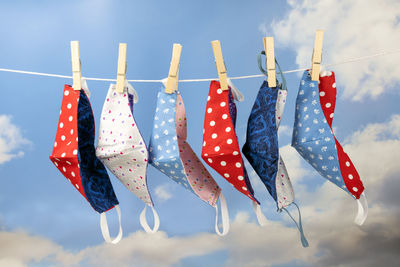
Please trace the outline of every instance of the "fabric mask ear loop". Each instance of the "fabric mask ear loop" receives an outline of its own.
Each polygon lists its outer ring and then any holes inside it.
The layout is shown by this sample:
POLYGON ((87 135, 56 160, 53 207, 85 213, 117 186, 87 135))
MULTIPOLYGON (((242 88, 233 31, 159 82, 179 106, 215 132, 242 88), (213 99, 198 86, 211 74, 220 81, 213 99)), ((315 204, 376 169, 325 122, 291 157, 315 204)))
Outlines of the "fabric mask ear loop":
POLYGON ((130 83, 126 80, 125 82, 125 86, 127 89, 128 93, 134 96, 133 98, 135 105, 139 100, 139 98, 137 92, 130 83))
POLYGON ((265 51, 263 51, 259 54, 258 54, 257 58, 258 64, 258 66, 261 72, 267 77, 268 77, 267 72, 267 71, 263 69, 262 65, 261 60, 262 55, 265 55, 265 51))
POLYGON ((91 93, 90 92, 87 85, 86 79, 82 77, 81 80, 81 84, 82 88, 84 91, 87 97, 90 98, 91 93))
POLYGON ((275 58, 275 62, 279 70, 279 75, 280 73, 282 81, 282 86, 280 87, 284 90, 287 90, 287 85, 286 80, 284 76, 281 68, 279 64, 275 58))
POLYGON ((356 224, 361 226, 363 224, 367 217, 368 213, 368 205, 366 197, 364 193, 362 193, 359 199, 357 199, 358 208, 358 212, 354 221, 356 224))
MULTIPOLYGON (((258 66, 259 68, 262 73, 268 78, 267 71, 263 69, 261 61, 261 56, 264 55, 265 55, 265 51, 263 51, 257 56, 258 66)), ((281 69, 281 68, 276 59, 275 58, 275 62, 278 67, 279 71, 280 76, 281 74, 282 83, 282 87, 280 87, 284 90, 287 90, 286 80, 281 69)))
POLYGON ((293 220, 297 227, 300 233, 301 241, 301 242, 304 248, 309 246, 309 244, 304 234, 302 225, 301 214, 300 210, 298 206, 294 201, 293 203, 297 208, 299 216, 299 223, 297 223, 295 219, 291 216, 290 212, 285 208, 281 208, 286 211, 292 220, 293 220))
POLYGON ((215 206, 216 211, 215 228, 216 233, 220 236, 224 236, 229 232, 230 224, 229 219, 229 215, 226 201, 224 195, 221 193, 219 198, 220 200, 221 209, 222 225, 223 230, 222 233, 219 231, 218 222, 218 204, 216 205, 215 206))
POLYGON ((111 239, 108 226, 106 215, 106 212, 101 213, 100 216, 100 224, 102 233, 104 240, 108 243, 116 244, 121 240, 122 236, 121 216, 121 212, 118 204, 115 207, 118 215, 119 223, 119 232, 118 234, 114 240, 111 239))
POLYGON ((146 204, 140 215, 140 223, 144 230, 148 233, 155 233, 158 231, 160 224, 160 222, 158 214, 154 208, 155 207, 151 206, 153 214, 154 220, 154 225, 153 229, 151 229, 147 221, 146 216, 147 206, 146 204))
POLYGON ((243 102, 244 100, 244 96, 235 86, 232 82, 230 78, 228 78, 227 81, 228 84, 231 89, 235 100, 240 101, 238 102, 243 102))
POLYGON ((256 215, 258 222, 260 226, 264 226, 267 225, 268 221, 264 214, 263 213, 259 204, 255 201, 252 202, 253 206, 253 209, 256 215))

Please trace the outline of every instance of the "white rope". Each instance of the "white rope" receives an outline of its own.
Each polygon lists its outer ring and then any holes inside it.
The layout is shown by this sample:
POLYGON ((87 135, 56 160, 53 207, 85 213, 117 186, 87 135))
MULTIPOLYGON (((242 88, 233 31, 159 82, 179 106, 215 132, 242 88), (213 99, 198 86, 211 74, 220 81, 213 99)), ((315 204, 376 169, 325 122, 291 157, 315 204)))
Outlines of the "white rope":
POLYGON ((72 76, 61 75, 53 74, 44 73, 36 72, 27 71, 17 70, 2 68, 0 68, 0 71, 7 72, 19 73, 24 74, 28 74, 40 76, 56 77, 59 78, 72 78, 72 76))
MULTIPOLYGON (((391 54, 400 53, 400 49, 389 51, 385 51, 378 53, 366 56, 359 57, 350 59, 340 62, 329 64, 324 65, 325 67, 329 67, 360 61, 373 58, 391 54)), ((43 76, 61 78, 65 78, 72 79, 72 76, 55 74, 27 71, 10 69, 4 68, 0 68, 0 72, 10 72, 14 73, 27 74, 39 76, 43 76)), ((214 80, 218 80, 218 78, 206 78, 202 79, 187 79, 179 80, 179 82, 205 82, 214 80)), ((228 77, 233 80, 242 79, 265 77, 265 74, 259 74, 257 75, 248 75, 246 76, 228 77)), ((128 82, 132 82, 153 83, 162 82, 162 80, 144 80, 135 79, 131 80, 127 80, 128 82)), ((83 77, 87 80, 98 81, 104 81, 115 82, 117 79, 97 78, 83 77)), ((298 69, 283 71, 284 74, 299 72, 307 70, 309 68, 302 68, 298 69)))
POLYGON ((396 50, 389 51, 385 51, 371 55, 365 56, 360 57, 351 59, 336 63, 324 65, 327 67, 333 66, 350 63, 364 60, 376 57, 392 54, 399 53, 400 51, 400 49, 396 49, 396 50))

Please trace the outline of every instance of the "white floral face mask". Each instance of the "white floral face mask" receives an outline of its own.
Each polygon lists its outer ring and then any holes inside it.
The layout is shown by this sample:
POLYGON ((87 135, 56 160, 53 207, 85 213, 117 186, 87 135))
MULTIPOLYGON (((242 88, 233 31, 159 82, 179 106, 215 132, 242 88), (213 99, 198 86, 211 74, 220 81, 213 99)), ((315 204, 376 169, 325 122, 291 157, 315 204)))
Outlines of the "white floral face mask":
POLYGON ((100 131, 96 153, 98 157, 106 166, 124 185, 129 190, 145 203, 146 205, 140 216, 140 221, 146 232, 157 232, 159 225, 159 217, 154 209, 154 205, 147 187, 147 177, 148 155, 147 148, 133 116, 133 105, 139 100, 136 92, 130 84, 127 82, 123 93, 119 93, 115 91, 116 86, 113 83, 110 87, 104 103, 100 121, 100 131), (145 215, 147 206, 151 206, 154 216, 155 222, 154 229, 151 230, 147 223, 145 215))

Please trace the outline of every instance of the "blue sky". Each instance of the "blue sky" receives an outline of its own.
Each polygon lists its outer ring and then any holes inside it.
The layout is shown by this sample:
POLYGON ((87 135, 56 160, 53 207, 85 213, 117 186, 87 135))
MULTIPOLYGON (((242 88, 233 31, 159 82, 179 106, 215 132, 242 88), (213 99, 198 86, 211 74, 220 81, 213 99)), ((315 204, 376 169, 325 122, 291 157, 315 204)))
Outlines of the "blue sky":
MULTIPOLYGON (((305 232, 309 238, 310 248, 302 248, 296 231, 286 215, 276 213, 275 204, 263 185, 252 175, 252 182, 270 224, 262 228, 257 225, 249 200, 234 189, 220 176, 211 172, 227 198, 232 226, 231 233, 221 239, 213 232, 215 210, 150 166, 148 174, 148 184, 161 220, 160 232, 154 235, 143 234, 137 218, 144 204, 109 174, 121 206, 124 239, 113 247, 103 244, 98 215, 48 160, 53 147, 64 83, 70 84, 71 80, 0 72, 0 235, 0 264, 11 266, 85 265, 168 265, 185 266, 220 265, 281 266, 336 265, 340 260, 344 265, 361 266, 372 265, 379 257, 371 252, 365 259, 359 251, 378 251, 379 244, 391 244, 383 261, 392 262, 400 243, 400 234, 395 230, 398 198, 395 193, 400 186, 397 181, 399 176, 400 122, 398 106, 400 69, 398 65, 399 53, 369 60, 334 67, 339 96, 334 121, 335 132, 360 172, 370 201, 370 215, 364 226, 358 227, 351 223, 356 211, 356 203, 341 191, 329 184, 306 164, 289 145, 294 114, 294 105, 300 79, 299 73, 287 74, 288 99, 280 133, 280 146, 294 186, 296 200, 303 212, 305 232), (363 247, 367 236, 372 243, 370 247, 363 247), (180 249, 180 253, 171 253, 175 249, 180 249), (391 233, 389 239, 383 232, 391 233)), ((275 36, 275 55, 284 70, 310 67, 315 29, 325 29, 323 64, 339 62, 351 58, 397 49, 400 39, 399 28, 400 6, 394 0, 372 1, 367 7, 360 1, 251 1, 93 1, 0 1, 1 42, 0 47, 0 68, 8 68, 71 75, 70 40, 80 40, 82 75, 88 77, 116 78, 118 42, 128 43, 128 79, 161 79, 167 77, 173 42, 183 45, 179 74, 181 79, 217 77, 210 40, 220 40, 229 76, 259 74, 255 56, 263 49, 262 36, 275 36)), ((188 119, 188 141, 199 156, 201 150, 203 121, 209 82, 179 83, 188 119)), ((161 83, 132 83, 141 98, 135 107, 135 118, 146 141, 150 138, 157 93, 161 83)), ((240 144, 244 144, 248 116, 263 78, 233 81, 245 96, 245 101, 237 104, 238 110, 237 134, 240 144)), ((87 81, 92 94, 90 99, 97 124, 109 82, 87 81)), ((116 214, 112 211, 108 217, 112 233, 117 229, 116 214)))

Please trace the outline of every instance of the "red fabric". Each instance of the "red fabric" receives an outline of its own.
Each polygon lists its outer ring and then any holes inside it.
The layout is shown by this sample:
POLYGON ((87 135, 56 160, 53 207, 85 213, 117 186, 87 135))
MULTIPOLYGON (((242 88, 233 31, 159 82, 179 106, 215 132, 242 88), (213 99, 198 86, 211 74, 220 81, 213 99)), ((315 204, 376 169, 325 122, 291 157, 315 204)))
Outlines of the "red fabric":
POLYGON ((245 176, 243 168, 244 164, 242 158, 237 138, 229 110, 229 91, 220 89, 220 83, 216 81, 211 81, 205 116, 203 140, 202 157, 206 163, 221 175, 239 191, 250 198, 252 200, 258 202, 251 193, 252 189, 249 189, 245 181, 245 176))
POLYGON ((52 154, 49 158, 59 170, 73 185, 86 199, 86 196, 82 184, 78 160, 77 156, 78 152, 78 124, 77 120, 80 91, 73 90, 71 86, 65 84, 64 90, 56 137, 52 154))
MULTIPOLYGON (((344 182, 349 192, 355 196, 358 200, 364 189, 364 187, 357 171, 349 157, 344 151, 342 147, 338 141, 335 136, 335 141, 337 150, 340 169, 344 182)), ((337 92, 334 72, 330 72, 333 74, 320 77, 319 90, 321 107, 324 113, 326 119, 332 130, 332 123, 334 114, 337 92)))

